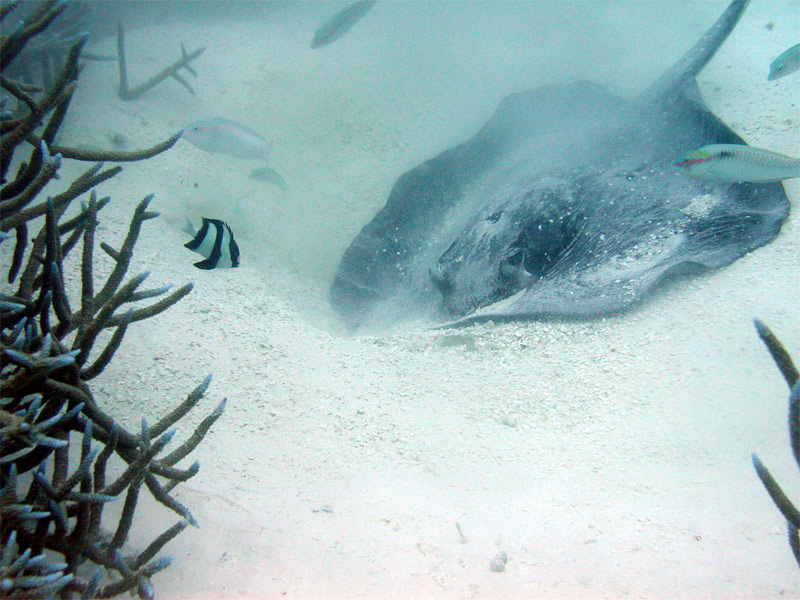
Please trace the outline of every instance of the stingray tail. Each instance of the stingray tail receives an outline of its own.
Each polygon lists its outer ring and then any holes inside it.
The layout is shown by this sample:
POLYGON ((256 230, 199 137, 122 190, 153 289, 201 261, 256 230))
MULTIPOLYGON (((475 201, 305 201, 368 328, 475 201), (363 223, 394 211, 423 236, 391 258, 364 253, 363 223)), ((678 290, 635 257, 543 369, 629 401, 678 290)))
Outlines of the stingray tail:
POLYGON ((734 28, 747 7, 750 0, 733 0, 714 24, 699 40, 691 49, 660 78, 639 96, 639 100, 644 103, 652 103, 672 93, 677 89, 683 89, 687 83, 692 82, 696 76, 711 59, 734 28))

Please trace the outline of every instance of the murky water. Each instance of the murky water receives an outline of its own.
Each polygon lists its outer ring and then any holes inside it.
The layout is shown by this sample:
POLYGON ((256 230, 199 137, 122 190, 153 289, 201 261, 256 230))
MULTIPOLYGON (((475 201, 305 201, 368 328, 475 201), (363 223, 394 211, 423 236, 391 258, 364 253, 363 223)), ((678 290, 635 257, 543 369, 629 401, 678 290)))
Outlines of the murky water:
MULTIPOLYGON (((197 282, 192 294, 161 317, 131 327, 119 355, 93 388, 124 423, 169 411, 208 372, 215 373, 208 407, 228 396, 227 411, 197 453, 203 468, 178 496, 194 510, 203 530, 187 531, 167 548, 176 563, 153 580, 159 598, 395 598, 800 597, 796 564, 786 541, 784 522, 752 470, 749 453, 757 451, 792 499, 800 490, 786 429, 786 388, 753 330, 750 318, 763 318, 800 361, 800 229, 797 224, 798 181, 785 183, 794 210, 775 241, 716 273, 670 283, 624 314, 586 321, 485 324, 454 333, 428 330, 429 322, 414 322, 376 336, 351 336, 328 303, 328 290, 345 249, 385 203, 395 181, 407 170, 476 134, 507 94, 586 78, 630 99, 658 78, 721 14, 727 2, 409 2, 381 0, 337 42, 311 50, 314 31, 346 2, 90 2, 90 53, 116 55, 115 20, 125 22, 129 78, 137 84, 187 51, 206 46, 187 78, 195 94, 170 79, 131 102, 117 98, 118 70, 115 62, 87 62, 59 143, 89 147, 149 147, 199 119, 220 117, 245 125, 273 143, 269 163, 288 182, 287 192, 247 176, 263 163, 203 151, 181 140, 167 153, 130 165, 99 190, 113 198, 97 232, 105 239, 120 240, 134 205, 148 192, 164 218, 148 224, 136 252, 137 269, 152 268, 154 283, 197 282), (241 267, 231 270, 196 271, 181 225, 186 217, 223 219, 232 227, 241 250, 241 267), (502 573, 489 568, 501 551, 509 558, 502 573)), ((800 74, 767 83, 768 64, 798 39, 800 2, 756 1, 697 81, 711 110, 753 145, 800 156, 800 74)), ((142 531, 161 531, 173 520, 145 504, 142 531)), ((65 161, 62 186, 85 167, 65 161)))

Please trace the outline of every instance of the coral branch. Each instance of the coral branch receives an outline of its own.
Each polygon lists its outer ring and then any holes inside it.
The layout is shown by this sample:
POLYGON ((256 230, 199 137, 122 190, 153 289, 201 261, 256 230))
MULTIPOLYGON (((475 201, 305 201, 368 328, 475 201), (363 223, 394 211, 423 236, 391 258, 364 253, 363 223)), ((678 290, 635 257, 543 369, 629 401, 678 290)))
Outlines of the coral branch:
POLYGON ((92 379, 101 373, 111 360, 121 344, 123 338, 125 334, 133 313, 133 309, 130 309, 126 314, 123 322, 118 326, 111 339, 98 358, 88 367, 81 371, 81 379, 87 381, 92 379))
MULTIPOLYGON (((61 156, 56 154, 45 161, 42 169, 23 191, 23 192, 12 198, 0 202, 0 219, 4 218, 28 205, 38 194, 47 183, 54 178, 61 164, 61 156)), ((43 152, 48 152, 45 143, 41 142, 43 148, 43 152)))
MULTIPOLYGON (((788 422, 789 426, 790 442, 796 463, 800 468, 800 383, 798 379, 797 370, 789 354, 777 338, 766 325, 756 319, 755 324, 758 334, 767 347, 773 359, 789 385, 790 389, 788 422)), ((764 465, 757 456, 753 453, 752 460, 756 473, 773 501, 787 521, 789 543, 796 560, 800 567, 800 540, 798 540, 798 529, 800 529, 800 512, 789 499, 764 465)))
MULTIPOLYGON (((121 166, 105 169, 99 161, 50 198, 40 196, 57 177, 64 160, 143 160, 169 148, 181 134, 151 148, 127 153, 92 153, 52 144, 66 118, 80 72, 78 61, 87 38, 76 21, 53 34, 37 38, 65 8, 65 1, 45 0, 29 10, 19 28, 5 28, 0 41, 0 87, 18 101, 14 115, 3 109, 0 128, 0 241, 14 244, 6 279, 17 291, 0 291, 0 595, 4 598, 104 598, 135 590, 141 599, 155 597, 151 577, 171 563, 170 557, 155 558, 164 546, 189 524, 197 525, 189 509, 169 494, 175 485, 199 473, 199 461, 184 469, 173 466, 195 448, 222 413, 224 401, 199 424, 191 436, 163 459, 158 458, 174 435, 173 426, 199 403, 210 381, 210 377, 151 429, 144 420, 138 435, 122 427, 95 399, 88 383, 116 359, 129 324, 163 312, 192 290, 192 284, 139 289, 148 273, 130 277, 128 272, 143 222, 158 216, 147 209, 153 195, 147 196, 134 211, 125 239, 118 250, 98 239, 98 214, 111 199, 97 199, 96 186, 119 173, 121 166), (147 493, 183 519, 155 538, 138 556, 125 548, 136 522, 134 515, 141 493, 147 493), (114 260, 113 268, 97 292, 95 258, 97 244, 114 260), (121 515, 108 534, 102 530, 104 506, 125 496, 121 515), (64 217, 74 200, 91 191, 88 201, 68 221, 64 217), (31 153, 18 163, 15 176, 6 182, 14 153, 25 150, 31 153), (110 484, 108 474, 115 457, 126 466, 110 484), (26 84, 31 66, 38 68, 43 87, 26 84), (116 328, 101 350, 98 341, 104 328, 116 328), (64 260, 80 244, 82 256, 64 260), (130 304, 153 299, 153 303, 138 308, 130 304), (5 69, 13 63, 14 77, 5 69), (37 138, 32 131, 44 126, 37 138), (79 287, 72 284, 79 275, 79 287)), ((203 50, 188 55, 182 47, 183 59, 165 72, 186 86, 177 68, 195 74, 189 63, 203 50)), ((9 18, 18 3, 1 5, 0 19, 9 18)))
POLYGON ((61 146, 54 146, 51 151, 59 154, 64 158, 85 161, 132 162, 151 158, 167 150, 173 146, 182 135, 182 131, 179 131, 164 141, 152 147, 132 151, 92 150, 72 148, 61 146))
POLYGON ((160 535, 137 556, 134 562, 135 568, 139 569, 148 562, 169 542, 185 529, 189 524, 187 520, 183 519, 165 531, 160 535))
POLYGON ((16 9, 19 4, 21 0, 13 0, 1 6, 0 7, 0 22, 11 12, 16 9))
POLYGON ((166 446, 174 435, 175 431, 173 430, 164 434, 153 444, 143 452, 139 456, 135 461, 133 461, 114 483, 110 484, 100 492, 105 495, 115 496, 127 487, 135 478, 143 475, 152 459, 166 446))
MULTIPOLYGON (((116 264, 111 274, 95 299, 96 306, 100 306, 106 303, 115 292, 121 282, 128 267, 133 254, 133 250, 139 235, 142 223, 148 219, 156 217, 157 213, 147 212, 147 208, 154 195, 150 194, 141 201, 135 210, 130 224, 128 233, 120 251, 115 253, 116 264)), ((105 250, 106 246, 100 244, 105 250)))
MULTIPOLYGON (((9 64, 18 56, 29 40, 46 29, 61 12, 66 9, 66 2, 54 0, 48 0, 43 2, 34 10, 28 16, 22 24, 22 26, 5 37, 0 45, 0 68, 4 71, 9 64)), ((3 8, 3 18, 7 13, 7 9, 3 8)))
MULTIPOLYGON (((146 307, 134 310, 130 317, 130 322, 134 322, 150 318, 166 310, 190 293, 194 287, 194 283, 188 283, 183 286, 162 300, 146 307)), ((115 315, 108 320, 104 327, 116 327, 121 326, 127 317, 127 315, 115 315)))
POLYGON ((179 405, 171 412, 155 424, 151 429, 151 433, 156 436, 160 435, 175 424, 191 410, 203 396, 207 390, 212 380, 212 375, 209 373, 200 385, 195 388, 180 405, 179 405))
MULTIPOLYGON (((79 178, 64 192, 53 198, 54 209, 61 210, 73 200, 102 182, 113 177, 121 171, 122 167, 117 166, 102 172, 97 172, 102 165, 98 164, 79 178)), ((41 203, 16 213, 0 221, 0 231, 8 231, 45 214, 46 210, 46 203, 41 203)))
POLYGON ((790 523, 796 528, 800 528, 800 513, 788 498, 767 469, 755 454, 752 454, 752 461, 758 475, 773 501, 789 523, 790 523))
POLYGON ((181 75, 179 71, 181 67, 196 76, 195 70, 191 67, 190 62, 200 56, 205 49, 205 46, 188 53, 181 43, 182 57, 140 85, 133 88, 129 87, 127 71, 127 65, 124 40, 124 29, 121 23, 118 23, 117 42, 119 61, 119 76, 120 82, 118 90, 119 97, 123 100, 129 100, 137 97, 170 77, 182 84, 194 96, 194 92, 189 84, 181 75))
POLYGON ((754 323, 758 334, 766 346, 772 357, 788 384, 790 388, 798 381, 799 374, 789 354, 770 329, 758 319, 754 319, 754 323))
POLYGON ((200 423, 190 438, 178 448, 161 460, 162 464, 170 466, 175 464, 193 451, 196 446, 200 443, 212 425, 223 413, 226 403, 226 399, 224 399, 213 412, 200 423))
POLYGON ((794 556, 799 567, 800 565, 800 533, 798 532, 798 528, 794 526, 791 522, 787 522, 787 533, 789 544, 794 556))
POLYGON ((9 271, 7 280, 10 284, 14 281, 21 267, 28 240, 28 232, 27 225, 24 223, 15 228, 16 236, 16 241, 12 258, 12 262, 9 271))

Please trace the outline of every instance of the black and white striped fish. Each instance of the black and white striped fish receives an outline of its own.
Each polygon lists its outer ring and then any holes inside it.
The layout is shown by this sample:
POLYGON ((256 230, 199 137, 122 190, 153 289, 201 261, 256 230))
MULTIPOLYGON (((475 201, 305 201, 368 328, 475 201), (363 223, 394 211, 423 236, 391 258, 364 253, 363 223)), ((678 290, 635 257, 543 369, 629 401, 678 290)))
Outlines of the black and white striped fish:
POLYGON ((218 268, 234 268, 239 266, 240 253, 231 228, 223 221, 216 219, 210 219, 202 217, 202 225, 199 230, 188 222, 185 229, 190 235, 194 235, 194 239, 183 245, 187 248, 202 255, 205 260, 194 263, 195 267, 206 270, 218 268))

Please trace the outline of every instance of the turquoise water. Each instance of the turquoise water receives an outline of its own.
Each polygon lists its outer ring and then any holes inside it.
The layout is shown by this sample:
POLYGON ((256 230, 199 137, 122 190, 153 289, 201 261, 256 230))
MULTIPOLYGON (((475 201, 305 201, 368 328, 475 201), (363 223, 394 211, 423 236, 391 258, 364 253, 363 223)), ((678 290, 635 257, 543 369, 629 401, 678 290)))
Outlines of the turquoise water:
MULTIPOLYGON (((346 3, 166 2, 93 3, 91 53, 115 54, 114 21, 124 20, 131 81, 139 83, 187 50, 207 46, 188 79, 195 94, 170 79, 134 101, 118 99, 115 63, 87 62, 62 135, 63 144, 105 147, 119 133, 129 148, 149 147, 197 119, 221 117, 242 123, 274 143, 269 162, 289 183, 287 193, 247 176, 259 163, 204 152, 182 141, 154 160, 129 164, 99 191, 114 197, 98 230, 103 239, 120 240, 134 205, 148 192, 165 218, 150 223, 137 247, 136 269, 152 268, 154 284, 197 282, 191 295, 157 319, 132 326, 118 357, 92 389, 130 427, 168 411, 208 372, 215 373, 208 408, 228 396, 228 410, 196 452, 203 469, 176 493, 194 512, 203 529, 186 531, 166 549, 177 561, 154 581, 158 598, 558 598, 637 597, 737 598, 800 597, 796 565, 786 542, 784 523, 754 474, 749 455, 757 451, 791 498, 800 498, 800 484, 786 429, 786 387, 753 330, 751 318, 762 318, 800 361, 798 181, 785 183, 794 210, 775 241, 717 272, 664 286, 643 303, 621 315, 588 321, 485 324, 454 333, 428 330, 428 322, 414 322, 376 336, 351 336, 326 298, 342 254, 363 226, 382 208, 398 176, 475 134, 509 93, 588 78, 625 98, 634 98, 679 58, 724 10, 726 2, 379 2, 342 39, 314 51, 309 47, 317 26, 346 3), (198 272, 180 227, 185 217, 223 218, 235 232, 243 256, 239 269, 198 272), (504 573, 492 572, 490 561, 503 551, 509 559, 504 573)), ((709 108, 751 144, 799 156, 800 74, 767 83, 768 63, 798 39, 800 3, 754 0, 743 19, 697 81, 709 108)), ((143 503, 141 539, 170 525, 173 520, 143 503)), ((61 186, 86 167, 66 161, 61 186)))

